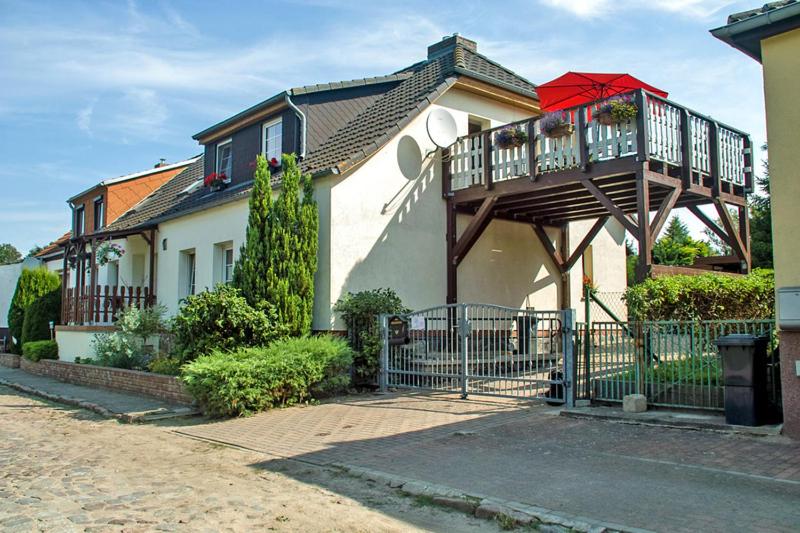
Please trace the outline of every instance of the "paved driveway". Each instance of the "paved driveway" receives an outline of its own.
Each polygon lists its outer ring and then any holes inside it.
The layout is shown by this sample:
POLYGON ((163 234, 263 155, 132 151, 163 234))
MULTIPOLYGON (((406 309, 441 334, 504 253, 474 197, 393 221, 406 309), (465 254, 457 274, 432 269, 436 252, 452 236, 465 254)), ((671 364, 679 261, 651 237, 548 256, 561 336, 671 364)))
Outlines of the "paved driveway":
POLYGON ((569 419, 557 416, 557 411, 542 405, 478 399, 463 401, 448 395, 411 394, 357 397, 317 406, 276 410, 248 418, 178 428, 184 434, 239 446, 280 458, 292 458, 317 464, 344 463, 446 485, 465 491, 513 500, 599 520, 664 531, 728 530, 797 531, 800 523, 800 445, 779 437, 745 437, 719 433, 620 424, 606 421, 569 419))

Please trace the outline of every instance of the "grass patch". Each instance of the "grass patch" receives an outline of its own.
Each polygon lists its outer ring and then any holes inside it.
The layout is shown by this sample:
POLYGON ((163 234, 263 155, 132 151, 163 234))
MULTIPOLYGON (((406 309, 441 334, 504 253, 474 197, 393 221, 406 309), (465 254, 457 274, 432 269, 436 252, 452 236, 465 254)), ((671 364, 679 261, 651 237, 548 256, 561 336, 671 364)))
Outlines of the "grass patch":
POLYGON ((498 525, 502 530, 512 530, 516 529, 517 525, 517 521, 512 517, 506 514, 502 513, 497 513, 494 518, 498 525))

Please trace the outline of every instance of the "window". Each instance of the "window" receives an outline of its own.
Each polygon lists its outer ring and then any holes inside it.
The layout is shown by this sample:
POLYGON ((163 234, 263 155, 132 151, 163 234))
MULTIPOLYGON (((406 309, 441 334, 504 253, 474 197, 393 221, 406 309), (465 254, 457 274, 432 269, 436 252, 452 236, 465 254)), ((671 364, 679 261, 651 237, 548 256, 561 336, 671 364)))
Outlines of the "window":
POLYGON ((223 278, 222 281, 227 284, 231 283, 233 279, 234 259, 233 248, 231 247, 223 250, 222 259, 223 260, 222 269, 223 278))
POLYGON ((187 296, 195 294, 196 288, 196 257, 194 249, 190 250, 180 251, 178 279, 179 293, 179 299, 187 298, 187 296))
POLYGON ((74 228, 74 232, 75 236, 81 236, 84 232, 84 205, 79 205, 81 206, 76 207, 74 213, 75 213, 74 228))
POLYGON ((98 196, 100 197, 95 198, 93 208, 94 206, 93 216, 94 214, 94 230, 97 231, 104 227, 104 207, 103 196, 98 196))
POLYGON ((268 162, 275 157, 280 163, 282 150, 282 123, 280 119, 276 121, 264 124, 263 129, 263 147, 262 152, 268 162))
POLYGON ((232 174, 232 143, 230 139, 227 140, 217 145, 216 160, 216 174, 225 174, 228 182, 231 178, 232 174))

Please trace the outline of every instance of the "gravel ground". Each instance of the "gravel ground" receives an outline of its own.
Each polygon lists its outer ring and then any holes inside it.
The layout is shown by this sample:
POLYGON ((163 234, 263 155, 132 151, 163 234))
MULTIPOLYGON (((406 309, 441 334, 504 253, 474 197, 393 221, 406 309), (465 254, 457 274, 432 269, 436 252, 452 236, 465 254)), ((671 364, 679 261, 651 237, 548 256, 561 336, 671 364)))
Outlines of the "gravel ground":
POLYGON ((274 460, 259 454, 181 437, 164 428, 151 425, 124 425, 80 410, 53 405, 0 386, 0 530, 7 531, 349 531, 498 531, 496 524, 425 504, 336 471, 287 460, 274 460))

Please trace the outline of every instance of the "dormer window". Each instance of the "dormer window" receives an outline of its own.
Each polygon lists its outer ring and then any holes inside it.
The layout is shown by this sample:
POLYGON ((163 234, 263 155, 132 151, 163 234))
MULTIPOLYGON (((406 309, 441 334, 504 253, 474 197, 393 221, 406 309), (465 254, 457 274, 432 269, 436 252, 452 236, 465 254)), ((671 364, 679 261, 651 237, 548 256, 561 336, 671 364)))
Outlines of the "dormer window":
POLYGON ((267 161, 271 161, 274 157, 280 164, 282 151, 282 124, 281 119, 263 124, 263 129, 262 137, 263 141, 262 152, 267 161))
POLYGON ((74 232, 75 236, 81 236, 84 232, 84 222, 85 216, 84 205, 77 206, 74 211, 74 232))
POLYGON ((226 182, 230 181, 232 174, 232 145, 231 139, 226 140, 217 144, 216 161, 216 174, 224 174, 226 177, 226 182))
POLYGON ((104 227, 104 204, 102 196, 98 196, 94 201, 93 207, 94 225, 94 231, 98 231, 104 227))

